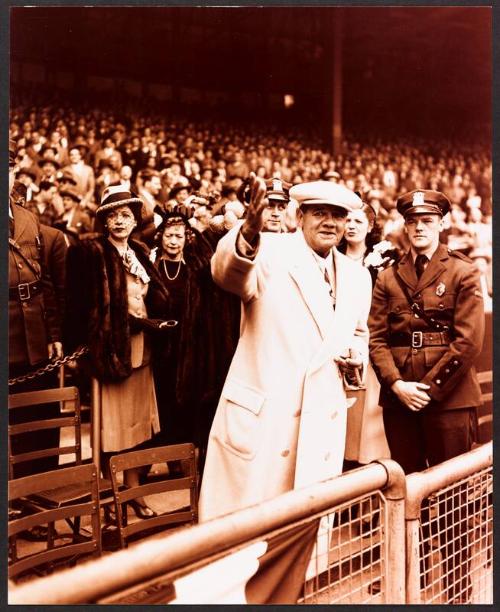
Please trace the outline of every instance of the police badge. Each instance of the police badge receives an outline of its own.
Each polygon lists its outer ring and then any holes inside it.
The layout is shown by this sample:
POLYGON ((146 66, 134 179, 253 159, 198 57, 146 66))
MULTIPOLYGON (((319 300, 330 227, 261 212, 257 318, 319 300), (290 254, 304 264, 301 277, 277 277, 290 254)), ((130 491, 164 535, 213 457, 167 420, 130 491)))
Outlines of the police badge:
POLYGON ((445 283, 441 282, 437 285, 436 290, 436 294, 439 298, 440 297, 445 293, 446 289, 445 283))

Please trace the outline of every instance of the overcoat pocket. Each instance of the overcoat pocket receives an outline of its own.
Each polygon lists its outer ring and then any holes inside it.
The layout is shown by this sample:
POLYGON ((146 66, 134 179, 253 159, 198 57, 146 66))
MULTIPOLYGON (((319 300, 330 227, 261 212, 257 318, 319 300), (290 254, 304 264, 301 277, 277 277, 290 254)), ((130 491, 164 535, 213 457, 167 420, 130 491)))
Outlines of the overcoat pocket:
POLYGON ((222 393, 222 400, 224 404, 224 431, 220 441, 230 450, 244 459, 252 459, 257 451, 259 440, 259 426, 260 420, 259 415, 266 398, 263 393, 233 380, 227 381, 222 393))

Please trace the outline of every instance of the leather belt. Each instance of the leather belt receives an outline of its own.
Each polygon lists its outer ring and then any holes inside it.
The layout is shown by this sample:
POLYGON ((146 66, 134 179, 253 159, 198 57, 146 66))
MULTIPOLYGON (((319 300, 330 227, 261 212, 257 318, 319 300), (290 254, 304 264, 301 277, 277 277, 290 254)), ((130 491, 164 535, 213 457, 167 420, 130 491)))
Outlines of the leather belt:
POLYGON ((396 347, 406 347, 419 348, 433 346, 448 346, 452 340, 452 336, 449 331, 439 332, 429 332, 415 331, 411 333, 401 332, 395 332, 389 335, 389 346, 396 347))
POLYGON ((14 287, 9 287, 9 299, 16 299, 22 302, 27 301, 38 294, 41 293, 42 289, 41 281, 37 280, 29 283, 22 283, 14 287))

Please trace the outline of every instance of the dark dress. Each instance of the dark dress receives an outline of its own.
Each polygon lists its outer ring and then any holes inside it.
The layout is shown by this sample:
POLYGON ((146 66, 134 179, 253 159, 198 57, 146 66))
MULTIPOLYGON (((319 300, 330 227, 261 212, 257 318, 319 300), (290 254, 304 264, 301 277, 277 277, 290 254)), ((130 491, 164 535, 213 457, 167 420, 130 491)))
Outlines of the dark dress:
POLYGON ((226 375, 239 338, 240 300, 216 286, 211 277, 210 261, 214 248, 202 234, 191 229, 194 237, 184 250, 184 263, 170 262, 157 257, 155 265, 171 298, 171 317, 180 322, 164 339, 160 339, 155 343, 153 366, 160 421, 160 433, 154 440, 158 445, 191 442, 198 446, 200 471, 202 470, 209 432, 226 375), (168 278, 165 272, 165 265, 168 272, 168 278))

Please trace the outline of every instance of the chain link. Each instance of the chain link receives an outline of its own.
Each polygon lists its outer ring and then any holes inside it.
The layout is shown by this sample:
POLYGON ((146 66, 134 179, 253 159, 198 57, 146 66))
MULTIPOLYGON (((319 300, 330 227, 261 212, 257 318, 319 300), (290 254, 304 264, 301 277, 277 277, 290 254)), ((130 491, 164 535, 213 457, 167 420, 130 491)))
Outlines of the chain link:
POLYGON ((88 352, 89 350, 87 346, 82 346, 71 354, 54 360, 37 370, 21 376, 8 380, 8 386, 12 386, 21 383, 40 377, 54 370, 71 361, 76 360, 88 352))

